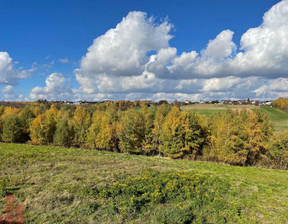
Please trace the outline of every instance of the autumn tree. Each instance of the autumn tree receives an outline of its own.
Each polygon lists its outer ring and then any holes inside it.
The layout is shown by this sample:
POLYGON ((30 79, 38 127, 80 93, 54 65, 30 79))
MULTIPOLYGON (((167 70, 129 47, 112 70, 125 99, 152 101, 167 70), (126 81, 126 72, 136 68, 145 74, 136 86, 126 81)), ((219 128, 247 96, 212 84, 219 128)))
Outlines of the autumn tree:
POLYGON ((24 142, 20 119, 15 115, 9 115, 11 116, 7 117, 5 121, 4 120, 3 129, 2 140, 6 142, 10 142, 14 143, 19 142, 24 142))
POLYGON ((4 114, 5 110, 4 106, 0 106, 0 117, 4 114))
POLYGON ((145 107, 137 110, 132 110, 128 111, 122 116, 120 125, 121 125, 120 143, 119 144, 121 152, 126 152, 136 154, 150 154, 153 148, 152 144, 153 136, 152 132, 153 126, 154 115, 145 107))
POLYGON ((163 129, 162 134, 160 138, 162 142, 161 151, 166 155, 173 158, 181 158, 186 155, 190 154, 195 156, 201 154, 205 138, 204 130, 202 128, 199 123, 199 116, 194 113, 189 113, 185 111, 181 112, 177 107, 173 107, 171 111, 167 116, 163 125, 163 129))
POLYGON ((248 115, 246 115, 247 111, 238 112, 240 111, 229 111, 217 114, 210 118, 210 131, 211 131, 209 147, 204 150, 204 159, 218 161, 236 165, 244 165, 246 161, 249 149, 248 140, 248 134, 246 128, 245 120, 248 115))
POLYGON ((278 99, 273 101, 272 104, 272 106, 282 110, 288 110, 288 98, 281 98, 283 97, 279 98, 278 99))
POLYGON ((48 144, 53 142, 53 137, 56 130, 57 119, 59 111, 57 105, 53 104, 49 110, 48 110, 43 114, 38 115, 31 123, 30 128, 30 137, 33 144, 48 144))
POLYGON ((8 117, 13 115, 17 116, 20 113, 21 109, 22 108, 10 107, 2 107, 4 106, 0 107, 0 133, 4 132, 3 131, 3 126, 5 121, 8 117))
POLYGON ((2 136, 3 127, 4 119, 2 119, 2 115, 4 114, 5 108, 2 106, 0 106, 0 141, 2 139, 1 134, 2 136))
POLYGON ((113 104, 105 111, 94 111, 92 119, 92 123, 88 130, 86 143, 90 148, 110 151, 114 151, 118 152, 118 138, 117 134, 118 118, 118 113, 114 104, 113 104))
POLYGON ((97 140, 97 137, 100 132, 101 128, 101 123, 104 115, 104 111, 96 111, 93 113, 91 126, 89 127, 87 135, 86 143, 90 148, 95 149, 97 148, 96 144, 97 140))
POLYGON ((53 139, 53 141, 56 145, 68 147, 71 145, 73 137, 72 131, 68 122, 68 120, 66 116, 62 116, 58 121, 56 125, 56 130, 53 139))
POLYGON ((247 111, 243 110, 241 111, 228 111, 211 117, 210 122, 210 131, 211 131, 209 147, 204 150, 204 158, 210 160, 214 160, 236 165, 254 165, 262 160, 266 152, 268 146, 267 144, 269 136, 273 133, 273 126, 266 115, 258 111, 247 111))
POLYGON ((84 107, 78 106, 75 111, 72 120, 72 128, 74 132, 73 146, 74 145, 78 147, 84 145, 87 137, 88 130, 91 124, 91 117, 90 115, 84 107))
POLYGON ((29 134, 30 136, 30 127, 31 123, 35 117, 33 112, 33 108, 27 105, 26 105, 19 114, 19 118, 21 123, 21 125, 23 136, 23 141, 25 142, 29 140, 30 139, 29 134))
POLYGON ((277 132, 270 138, 269 145, 270 146, 266 153, 265 157, 264 162, 265 165, 273 168, 288 169, 288 131, 281 131, 277 132))
POLYGON ((269 137, 272 135, 273 131, 273 126, 269 119, 267 115, 258 111, 257 112, 253 112, 249 113, 249 115, 246 121, 246 126, 248 134, 248 139, 249 149, 246 162, 249 165, 254 165, 260 162, 264 157, 268 149, 269 145, 268 146, 269 137))
POLYGON ((160 137, 162 134, 162 128, 166 117, 171 110, 171 106, 170 106, 166 104, 162 104, 157 110, 155 116, 154 123, 154 127, 152 131, 153 137, 153 148, 156 153, 158 151, 161 156, 161 148, 162 142, 160 138, 160 137))

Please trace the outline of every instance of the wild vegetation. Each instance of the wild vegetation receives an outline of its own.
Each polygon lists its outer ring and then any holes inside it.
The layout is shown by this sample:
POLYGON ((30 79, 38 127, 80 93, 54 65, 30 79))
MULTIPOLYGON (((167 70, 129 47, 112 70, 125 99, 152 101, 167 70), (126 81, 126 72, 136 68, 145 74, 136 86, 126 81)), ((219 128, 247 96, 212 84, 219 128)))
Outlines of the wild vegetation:
POLYGON ((27 223, 187 223, 288 223, 288 172, 283 170, 233 166, 204 162, 181 160, 116 153, 94 150, 90 150, 49 146, 32 146, 34 145, 0 143, 0 207, 4 208, 4 193, 13 193, 17 204, 25 204, 25 219, 27 223))
POLYGON ((182 111, 178 108, 166 104, 156 107, 147 107, 142 101, 129 102, 121 101, 98 104, 92 107, 86 108, 79 106, 75 106, 41 103, 34 105, 28 105, 23 108, 0 107, 0 136, 2 141, 16 143, 29 143, 39 145, 52 145, 70 147, 77 147, 134 154, 167 156, 175 159, 182 158, 193 160, 215 161, 234 165, 249 166, 257 166, 286 169, 288 165, 288 144, 286 140, 287 132, 274 132, 274 127, 267 114, 261 110, 228 110, 208 116, 203 116, 195 111, 182 111))
POLYGON ((0 141, 8 143, 0 143, 0 207, 4 207, 4 194, 13 193, 18 204, 24 204, 26 209, 25 220, 30 223, 272 223, 286 223, 288 219, 288 210, 287 171, 262 169, 244 166, 257 166, 273 168, 288 169, 288 131, 275 131, 274 126, 269 117, 278 117, 278 109, 267 107, 259 109, 225 110, 205 116, 194 110, 183 110, 166 104, 150 107, 139 101, 131 102, 120 101, 97 104, 88 107, 52 104, 42 102, 19 108, 11 107, 0 107, 0 141), (194 160, 218 162, 216 163, 200 162, 194 160), (225 163, 239 166, 220 165, 225 163))
POLYGON ((288 111, 288 98, 281 98, 283 97, 279 98, 278 99, 273 101, 272 104, 272 106, 279 109, 288 111))
POLYGON ((267 114, 267 115, 274 124, 275 126, 275 130, 278 131, 283 131, 288 130, 288 113, 279 109, 275 108, 276 107, 267 106, 263 106, 259 109, 265 113, 267 114))

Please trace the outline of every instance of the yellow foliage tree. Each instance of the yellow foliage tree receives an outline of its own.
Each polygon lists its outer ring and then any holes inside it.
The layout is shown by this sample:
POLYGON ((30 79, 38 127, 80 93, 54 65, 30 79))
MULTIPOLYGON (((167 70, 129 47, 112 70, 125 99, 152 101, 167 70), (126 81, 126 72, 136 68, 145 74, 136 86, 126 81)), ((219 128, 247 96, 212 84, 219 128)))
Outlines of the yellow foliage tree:
POLYGON ((91 124, 91 117, 90 115, 84 107, 78 106, 75 111, 72 120, 72 127, 74 134, 73 145, 78 146, 82 146, 85 144, 88 131, 89 128, 91 124))
POLYGON ((161 147, 161 151, 166 155, 173 158, 181 158, 187 155, 191 155, 195 158, 197 155, 201 155, 202 151, 205 141, 206 135, 203 127, 201 126, 199 121, 200 119, 199 115, 193 113, 189 113, 185 111, 181 112, 178 107, 174 107, 171 111, 167 116, 163 124, 162 133, 160 137, 162 143, 161 147))
POLYGON ((58 106, 54 104, 53 104, 49 110, 48 110, 43 114, 38 115, 31 123, 30 128, 30 134, 31 142, 34 144, 48 144, 53 142, 53 137, 56 130, 57 119, 59 114, 58 106))

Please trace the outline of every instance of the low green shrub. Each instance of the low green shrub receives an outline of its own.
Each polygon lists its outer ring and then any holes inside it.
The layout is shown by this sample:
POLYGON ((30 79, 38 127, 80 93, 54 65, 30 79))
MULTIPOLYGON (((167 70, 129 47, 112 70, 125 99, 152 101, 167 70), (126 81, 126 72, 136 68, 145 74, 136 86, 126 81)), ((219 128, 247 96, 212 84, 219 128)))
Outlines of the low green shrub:
POLYGON ((229 201, 229 197, 231 186, 229 182, 208 174, 200 174, 193 172, 163 172, 148 170, 136 177, 130 177, 123 180, 104 187, 89 190, 85 190, 86 193, 97 198, 102 201, 101 206, 97 210, 98 215, 108 215, 123 221, 135 220, 141 216, 146 215, 150 216, 152 212, 156 222, 163 223, 243 223, 245 205, 240 203, 233 203, 229 201))

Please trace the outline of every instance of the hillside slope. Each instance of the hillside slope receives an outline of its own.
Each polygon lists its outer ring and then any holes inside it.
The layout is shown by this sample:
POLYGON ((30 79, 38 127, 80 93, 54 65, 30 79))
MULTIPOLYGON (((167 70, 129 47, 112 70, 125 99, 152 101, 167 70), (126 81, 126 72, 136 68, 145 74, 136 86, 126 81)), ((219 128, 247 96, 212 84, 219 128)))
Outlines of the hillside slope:
POLYGON ((26 210, 26 220, 30 223, 152 223, 228 223, 288 223, 288 171, 245 167, 237 167, 204 162, 195 162, 154 157, 139 156, 78 149, 71 149, 46 146, 36 146, 0 143, 0 192, 2 196, 0 202, 1 209, 4 205, 4 193, 14 193, 17 203, 24 203, 26 210))
POLYGON ((288 113, 287 113, 276 108, 271 107, 267 106, 263 106, 262 105, 261 110, 264 111, 275 124, 276 131, 277 130, 281 131, 285 130, 288 130, 288 113))

